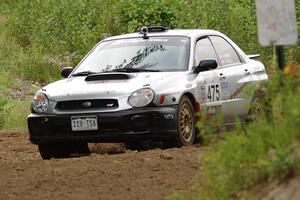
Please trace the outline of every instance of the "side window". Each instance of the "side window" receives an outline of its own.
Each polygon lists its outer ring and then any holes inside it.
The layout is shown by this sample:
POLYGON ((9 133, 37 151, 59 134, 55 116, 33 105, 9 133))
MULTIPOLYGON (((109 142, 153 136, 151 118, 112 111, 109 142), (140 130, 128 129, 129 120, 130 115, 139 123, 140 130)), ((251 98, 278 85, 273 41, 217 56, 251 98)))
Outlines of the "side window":
POLYGON ((225 65, 241 63, 240 59, 233 47, 224 39, 222 37, 216 36, 210 36, 210 38, 215 48, 219 58, 220 64, 221 65, 225 65))
POLYGON ((195 61, 196 63, 194 64, 198 65, 199 64, 201 60, 212 59, 216 60, 218 63, 218 60, 214 49, 209 39, 207 38, 203 38, 198 41, 196 45, 195 61))

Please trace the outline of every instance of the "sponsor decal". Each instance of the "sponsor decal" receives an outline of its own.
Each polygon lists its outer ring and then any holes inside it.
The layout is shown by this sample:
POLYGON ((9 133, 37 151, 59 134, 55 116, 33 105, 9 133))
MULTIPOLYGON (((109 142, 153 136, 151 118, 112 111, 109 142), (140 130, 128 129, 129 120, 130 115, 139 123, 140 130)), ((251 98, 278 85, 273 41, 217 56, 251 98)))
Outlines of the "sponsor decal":
POLYGON ((219 106, 207 106, 206 111, 206 120, 209 120, 215 118, 215 115, 216 117, 217 113, 221 113, 221 105, 217 105, 219 106))
POLYGON ((207 102, 206 101, 206 94, 205 87, 206 86, 202 85, 200 87, 200 93, 202 98, 201 98, 203 103, 207 102))

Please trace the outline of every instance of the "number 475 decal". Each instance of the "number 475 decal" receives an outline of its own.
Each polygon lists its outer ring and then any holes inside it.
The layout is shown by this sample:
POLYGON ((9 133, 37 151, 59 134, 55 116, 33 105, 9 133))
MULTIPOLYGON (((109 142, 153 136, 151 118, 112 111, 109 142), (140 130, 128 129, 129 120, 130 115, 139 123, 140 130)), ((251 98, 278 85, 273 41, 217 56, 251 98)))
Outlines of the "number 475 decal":
POLYGON ((206 98, 208 102, 220 101, 221 99, 221 88, 219 83, 215 83, 217 84, 206 85, 206 98))

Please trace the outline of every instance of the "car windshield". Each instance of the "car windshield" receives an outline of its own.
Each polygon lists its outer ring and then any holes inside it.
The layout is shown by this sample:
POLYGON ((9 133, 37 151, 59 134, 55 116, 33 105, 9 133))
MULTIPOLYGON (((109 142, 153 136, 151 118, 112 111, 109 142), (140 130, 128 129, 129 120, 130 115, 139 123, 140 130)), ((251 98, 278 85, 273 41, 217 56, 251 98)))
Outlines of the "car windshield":
POLYGON ((116 71, 125 72, 138 72, 149 71, 153 72, 164 71, 183 71, 187 70, 189 50, 190 41, 188 37, 178 36, 168 37, 150 37, 149 39, 137 38, 121 39, 102 42, 97 46, 94 49, 79 65, 74 72, 72 76, 81 75, 87 75, 97 73, 116 71))

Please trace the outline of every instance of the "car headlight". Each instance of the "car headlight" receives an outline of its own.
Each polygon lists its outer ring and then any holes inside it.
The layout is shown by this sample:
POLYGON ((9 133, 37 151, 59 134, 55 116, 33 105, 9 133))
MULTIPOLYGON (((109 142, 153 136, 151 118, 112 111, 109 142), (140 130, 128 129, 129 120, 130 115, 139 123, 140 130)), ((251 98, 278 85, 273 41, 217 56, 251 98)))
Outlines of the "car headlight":
POLYGON ((32 105, 32 109, 37 113, 42 113, 46 112, 46 111, 48 108, 49 103, 48 99, 46 95, 40 92, 38 92, 33 98, 32 105))
POLYGON ((131 106, 136 107, 143 107, 149 105, 153 100, 155 95, 153 90, 148 88, 144 88, 136 91, 129 97, 128 101, 131 106))

